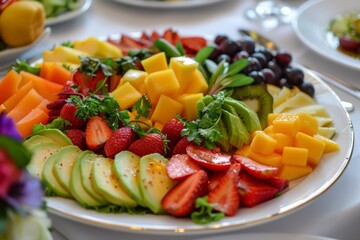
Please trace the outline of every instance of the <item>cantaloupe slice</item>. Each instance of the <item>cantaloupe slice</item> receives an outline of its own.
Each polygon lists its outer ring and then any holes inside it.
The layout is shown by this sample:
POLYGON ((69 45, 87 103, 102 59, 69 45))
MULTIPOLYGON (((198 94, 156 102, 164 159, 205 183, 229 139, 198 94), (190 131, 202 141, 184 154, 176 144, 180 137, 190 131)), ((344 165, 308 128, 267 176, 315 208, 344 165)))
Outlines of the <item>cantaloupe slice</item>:
POLYGON ((3 103, 3 104, 5 108, 8 113, 17 105, 19 101, 21 101, 28 92, 32 89, 33 89, 34 85, 32 82, 29 82, 23 86, 14 94, 3 103))
POLYGON ((22 82, 33 82, 34 86, 34 89, 42 96, 50 101, 54 101, 58 98, 56 94, 60 92, 63 87, 63 85, 55 83, 45 80, 45 79, 33 74, 28 72, 23 71, 19 73, 22 77, 22 82))
POLYGON ((27 115, 31 110, 35 108, 42 102, 44 98, 35 90, 33 89, 32 88, 8 114, 8 116, 12 118, 15 122, 17 122, 27 115))
POLYGON ((21 80, 21 75, 16 72, 17 71, 11 70, 4 76, 5 77, 1 80, 0 81, 0 87, 1 91, 0 98, 0 104, 4 103, 7 99, 13 95, 18 89, 19 84, 21 80))
POLYGON ((23 137, 24 138, 28 137, 32 132, 32 129, 35 124, 40 124, 38 123, 46 124, 48 120, 48 116, 43 110, 39 108, 36 108, 32 110, 26 116, 16 123, 17 128, 19 132, 23 137))
POLYGON ((50 62, 44 62, 41 66, 40 74, 39 76, 51 82, 56 83, 61 85, 65 85, 67 81, 71 80, 71 71, 63 67, 60 63, 50 62))
POLYGON ((46 113, 48 114, 49 110, 48 108, 47 110, 47 106, 50 102, 49 100, 45 99, 43 99, 43 101, 39 103, 40 104, 36 107, 42 110, 46 113))

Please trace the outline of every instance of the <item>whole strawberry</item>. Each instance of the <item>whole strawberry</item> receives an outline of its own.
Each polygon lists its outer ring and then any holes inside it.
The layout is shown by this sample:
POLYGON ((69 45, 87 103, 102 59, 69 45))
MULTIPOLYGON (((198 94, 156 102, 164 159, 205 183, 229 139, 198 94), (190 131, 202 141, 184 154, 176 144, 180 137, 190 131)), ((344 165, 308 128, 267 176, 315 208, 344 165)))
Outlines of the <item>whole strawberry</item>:
POLYGON ((190 143, 187 139, 186 135, 185 137, 182 137, 175 146, 172 152, 172 155, 181 154, 186 154, 186 148, 190 143))
POLYGON ((62 107, 60 114, 60 118, 61 117, 70 122, 71 125, 68 127, 71 129, 83 129, 85 126, 86 122, 83 120, 76 117, 75 114, 77 110, 77 107, 74 105, 67 103, 62 107))
POLYGON ((115 155, 120 152, 127 149, 137 138, 137 136, 133 129, 129 127, 121 127, 113 133, 109 140, 106 142, 104 148, 106 156, 110 158, 114 158, 115 155))
POLYGON ((144 136, 134 142, 129 146, 128 150, 136 154, 141 157, 152 153, 158 153, 162 155, 164 155, 164 141, 161 135, 157 133, 151 133, 149 134, 144 136))
POLYGON ((175 118, 170 120, 164 125, 161 132, 167 136, 168 143, 169 153, 171 155, 172 152, 174 148, 181 138, 181 132, 184 127, 183 123, 179 120, 175 118))
POLYGON ((81 130, 77 129, 72 129, 67 132, 67 136, 69 137, 73 144, 73 145, 77 146, 82 150, 86 150, 87 148, 85 136, 85 132, 81 130))

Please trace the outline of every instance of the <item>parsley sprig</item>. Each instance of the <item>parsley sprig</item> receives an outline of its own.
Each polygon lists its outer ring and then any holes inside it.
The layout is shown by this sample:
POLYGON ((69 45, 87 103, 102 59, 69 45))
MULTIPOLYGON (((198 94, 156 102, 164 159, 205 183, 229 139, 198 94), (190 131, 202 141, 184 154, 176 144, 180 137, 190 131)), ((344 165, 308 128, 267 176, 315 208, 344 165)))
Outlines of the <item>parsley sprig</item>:
POLYGON ((226 215, 222 212, 214 212, 214 205, 207 202, 208 197, 204 196, 196 199, 195 208, 197 209, 191 214, 191 218, 195 223, 200 224, 204 224, 208 223, 222 219, 226 215))

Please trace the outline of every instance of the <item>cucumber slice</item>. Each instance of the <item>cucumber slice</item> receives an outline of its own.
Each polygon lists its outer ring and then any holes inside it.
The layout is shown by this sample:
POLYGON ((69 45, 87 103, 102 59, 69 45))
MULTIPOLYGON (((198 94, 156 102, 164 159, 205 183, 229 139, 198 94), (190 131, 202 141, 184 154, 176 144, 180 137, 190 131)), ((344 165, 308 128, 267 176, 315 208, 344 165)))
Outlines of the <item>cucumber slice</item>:
POLYGON ((70 139, 61 131, 57 129, 44 129, 40 131, 35 134, 50 138, 51 139, 55 142, 62 146, 65 146, 72 145, 72 143, 70 139))
POLYGON ((126 151, 122 151, 115 156, 113 168, 114 173, 118 177, 120 182, 122 186, 137 203, 141 206, 146 207, 146 206, 141 194, 139 185, 138 180, 139 169, 140 157, 132 152, 124 150, 126 151))
POLYGON ((58 159, 56 159, 54 166, 54 173, 57 179, 64 189, 65 188, 69 193, 70 191, 70 182, 71 174, 74 162, 78 156, 79 156, 82 151, 77 146, 71 145, 62 148, 59 154, 60 154, 58 159))
POLYGON ((122 187, 117 176, 114 174, 113 169, 114 160, 109 158, 101 157, 97 157, 95 161, 93 169, 93 175, 92 182, 95 189, 107 200, 111 203, 116 205, 123 206, 127 206, 134 207, 138 205, 126 192, 122 187))
POLYGON ((164 211, 161 206, 161 201, 168 191, 174 186, 176 182, 170 179, 167 174, 166 170, 166 166, 168 159, 157 153, 144 156, 140 159, 140 164, 138 180, 140 188, 140 190, 146 205, 153 213, 157 214, 164 213, 164 211))
POLYGON ((50 142, 54 142, 53 140, 47 137, 39 135, 35 135, 31 137, 23 142, 24 146, 28 149, 31 150, 33 146, 37 145, 38 144, 42 144, 50 142))
POLYGON ((50 156, 59 152, 61 148, 61 146, 60 145, 53 142, 49 142, 47 143, 40 143, 33 146, 31 150, 33 154, 30 162, 27 166, 27 168, 30 174, 40 179, 43 171, 44 165, 47 160, 50 156))

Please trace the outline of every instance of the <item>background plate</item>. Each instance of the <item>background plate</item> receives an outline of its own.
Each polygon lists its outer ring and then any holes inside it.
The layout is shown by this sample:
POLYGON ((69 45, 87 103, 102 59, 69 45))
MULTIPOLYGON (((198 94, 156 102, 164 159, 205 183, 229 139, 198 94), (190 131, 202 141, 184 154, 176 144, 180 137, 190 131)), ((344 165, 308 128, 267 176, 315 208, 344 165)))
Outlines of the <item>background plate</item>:
POLYGON ((328 43, 327 36, 327 28, 331 20, 338 15, 346 13, 350 11, 356 11, 360 13, 360 1, 346 0, 338 1, 340 0, 315 0, 311 1, 307 1, 297 9, 295 17, 293 19, 292 24, 294 31, 300 40, 307 46, 315 52, 328 59, 345 66, 358 70, 360 70, 360 60, 346 55, 338 51, 328 43))

